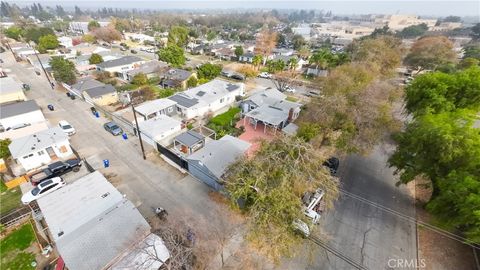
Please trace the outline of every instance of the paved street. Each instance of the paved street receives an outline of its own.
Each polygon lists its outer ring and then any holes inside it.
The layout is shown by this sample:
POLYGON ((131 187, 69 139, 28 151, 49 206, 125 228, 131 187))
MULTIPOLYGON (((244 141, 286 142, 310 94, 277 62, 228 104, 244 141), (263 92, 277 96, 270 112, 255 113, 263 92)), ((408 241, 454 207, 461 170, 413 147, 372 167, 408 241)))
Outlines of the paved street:
POLYGON ((150 154, 147 161, 143 161, 137 137, 130 137, 126 142, 120 136, 115 137, 105 131, 101 125, 109 120, 102 115, 99 119, 93 117, 89 109, 89 105, 80 100, 71 100, 63 93, 57 90, 53 91, 50 87, 44 75, 36 76, 30 65, 23 63, 15 63, 11 54, 7 51, 0 56, 5 62, 2 67, 12 70, 11 75, 17 77, 23 82, 31 85, 31 90, 26 93, 29 99, 35 99, 42 109, 51 126, 55 126, 60 119, 68 120, 76 129, 78 133, 71 137, 71 144, 79 152, 81 156, 92 162, 94 167, 99 168, 113 184, 135 204, 143 215, 147 217, 153 215, 152 207, 163 206, 173 215, 187 216, 193 220, 203 218, 212 222, 221 217, 211 214, 217 206, 209 197, 207 186, 187 175, 182 174, 167 164, 155 154, 150 154), (110 159, 111 168, 101 169, 102 159, 110 159), (49 104, 55 105, 55 111, 51 112, 45 107, 49 104))

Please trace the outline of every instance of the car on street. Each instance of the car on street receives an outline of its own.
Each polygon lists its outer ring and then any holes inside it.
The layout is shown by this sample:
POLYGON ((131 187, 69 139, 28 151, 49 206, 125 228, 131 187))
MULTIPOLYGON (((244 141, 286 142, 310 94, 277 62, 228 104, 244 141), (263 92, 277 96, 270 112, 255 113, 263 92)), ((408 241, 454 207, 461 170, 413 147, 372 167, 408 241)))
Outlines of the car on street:
POLYGON ((121 135, 123 132, 123 130, 114 122, 108 122, 104 124, 104 129, 108 132, 115 136, 121 135))
POLYGON ((37 185, 43 181, 52 178, 56 177, 61 176, 71 171, 76 172, 80 171, 80 168, 82 164, 80 159, 71 159, 64 161, 59 161, 49 164, 46 168, 41 171, 30 176, 31 183, 34 185, 37 185))
POLYGON ((120 48, 121 51, 125 51, 128 50, 124 47, 120 47, 120 48))
POLYGON ((285 88, 285 91, 291 93, 295 93, 296 91, 297 90, 287 85, 285 88))
POLYGON ((60 177, 56 177, 52 178, 42 182, 30 191, 24 194, 21 198, 22 203, 26 205, 38 199, 39 198, 44 196, 66 185, 65 181, 60 177))
POLYGON ((75 128, 65 120, 61 120, 58 125, 59 125, 60 129, 61 128, 63 132, 69 136, 71 136, 75 134, 76 132, 75 128))
POLYGON ((267 79, 271 79, 272 77, 272 75, 270 73, 266 72, 261 72, 258 76, 258 77, 267 79))
POLYGON ((97 112, 96 108, 94 107, 90 107, 90 109, 93 115, 94 113, 94 116, 97 112))
POLYGON ((133 54, 137 54, 138 52, 135 50, 133 49, 129 51, 133 54))
POLYGON ((339 167, 339 159, 335 157, 331 157, 324 162, 323 161, 323 166, 327 167, 329 169, 332 176, 337 174, 337 171, 339 167))

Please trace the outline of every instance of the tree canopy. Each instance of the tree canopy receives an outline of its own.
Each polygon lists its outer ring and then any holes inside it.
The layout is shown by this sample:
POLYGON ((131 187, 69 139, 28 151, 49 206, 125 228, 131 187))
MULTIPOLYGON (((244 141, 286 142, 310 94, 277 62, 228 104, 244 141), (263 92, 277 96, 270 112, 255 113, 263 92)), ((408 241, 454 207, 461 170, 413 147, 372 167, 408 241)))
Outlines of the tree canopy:
POLYGON ((267 69, 269 73, 274 73, 279 72, 284 70, 286 66, 286 63, 281 59, 277 59, 279 60, 268 60, 266 64, 267 69))
POLYGON ((4 139, 0 140, 0 159, 4 159, 4 160, 11 156, 10 152, 8 147, 11 142, 11 140, 7 138, 8 139, 4 139))
POLYGON ((215 78, 221 73, 222 67, 219 65, 217 65, 209 63, 205 63, 199 67, 197 71, 198 77, 200 79, 204 79, 211 80, 215 78))
POLYGON ((306 45, 307 42, 306 42, 304 37, 301 35, 296 34, 296 35, 293 36, 292 39, 293 48, 296 50, 297 50, 306 45))
POLYGON ((176 45, 170 45, 164 48, 163 48, 158 51, 159 60, 166 62, 170 64, 175 67, 179 67, 185 64, 186 60, 183 48, 180 47, 176 45))
POLYGON ((174 45, 182 48, 186 47, 186 46, 188 42, 188 37, 189 29, 185 27, 181 26, 173 26, 170 30, 168 35, 168 39, 167 43, 169 46, 174 45))
POLYGON ((117 40, 117 41, 122 39, 122 35, 121 34, 118 30, 111 26, 106 26, 104 27, 99 27, 94 29, 93 31, 93 35, 94 35, 96 39, 99 39, 104 41, 108 43, 112 43, 112 42, 117 40))
POLYGON ((471 37, 478 40, 479 38, 480 40, 480 23, 479 23, 475 24, 475 25, 471 27, 471 37))
POLYGON ((47 51, 45 50, 51 50, 57 48, 60 44, 56 36, 54 35, 46 35, 39 38, 38 48, 39 52, 44 53, 47 51))
POLYGON ((402 38, 412 38, 421 36, 425 34, 428 30, 428 26, 424 23, 417 25, 412 25, 405 28, 398 32, 397 31, 397 36, 401 37, 402 38))
POLYGON ((418 39, 412 46, 409 53, 407 55, 404 60, 405 64, 415 69, 423 70, 426 69, 435 70, 437 67, 442 65, 456 62, 457 56, 453 49, 453 44, 447 37, 443 36, 431 36, 418 39))
POLYGON ((294 230, 292 224, 294 220, 299 219, 309 223, 310 221, 303 215, 301 198, 305 192, 322 188, 325 192, 324 200, 329 208, 338 195, 338 181, 333 178, 322 164, 326 158, 310 145, 301 139, 293 137, 278 138, 270 143, 264 142, 254 157, 242 159, 229 167, 225 183, 232 202, 241 204, 243 210, 249 216, 248 239, 262 252, 276 261, 283 256, 291 255, 296 245, 300 243, 300 239, 294 230))
POLYGON ((235 50, 234 52, 237 57, 239 57, 243 55, 244 54, 244 50, 242 46, 237 46, 236 45, 235 50))
POLYGON ((4 35, 8 37, 17 40, 15 41, 19 41, 23 33, 23 31, 21 28, 14 25, 8 28, 4 29, 4 35))
POLYGON ((145 73, 140 72, 134 76, 132 80, 132 84, 139 85, 144 85, 148 84, 148 78, 145 73))
POLYGON ((52 35, 55 36, 55 34, 53 30, 51 28, 47 27, 28 27, 23 35, 26 40, 36 42, 34 43, 39 44, 40 37, 48 35, 52 35))
POLYGON ((86 34, 82 36, 82 41, 88 43, 94 43, 96 41, 96 37, 94 35, 88 34, 86 34))
POLYGON ((100 26, 99 22, 95 20, 91 20, 88 24, 88 30, 91 31, 95 30, 95 29, 100 27, 100 26))
POLYGON ((75 65, 71 61, 67 60, 62 57, 52 57, 50 61, 50 65, 53 71, 53 75, 55 79, 57 81, 66 83, 70 85, 74 84, 76 82, 75 69, 75 65))
POLYGON ((94 53, 90 56, 89 61, 89 63, 92 64, 98 64, 103 62, 104 61, 101 55, 94 53))

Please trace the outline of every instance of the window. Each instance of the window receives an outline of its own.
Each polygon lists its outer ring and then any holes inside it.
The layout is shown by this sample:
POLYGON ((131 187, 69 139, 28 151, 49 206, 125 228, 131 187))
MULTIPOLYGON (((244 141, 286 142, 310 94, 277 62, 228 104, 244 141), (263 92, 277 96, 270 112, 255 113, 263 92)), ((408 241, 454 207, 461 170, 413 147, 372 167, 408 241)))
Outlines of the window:
POLYGON ((47 187, 41 191, 40 190, 40 194, 42 194, 55 187, 59 184, 57 183, 56 183, 52 185, 47 187))
POLYGON ((64 145, 62 145, 59 150, 60 150, 60 153, 64 153, 68 152, 67 147, 64 145))
POLYGON ((182 112, 182 109, 179 107, 177 107, 177 111, 180 112, 182 112))
POLYGON ((42 150, 37 153, 39 156, 40 156, 45 154, 46 153, 42 150))
POLYGON ((172 112, 173 110, 172 106, 171 108, 170 106, 167 110, 168 112, 172 112))
POLYGON ((223 98, 221 98, 220 101, 220 103, 223 103, 225 99, 223 98))

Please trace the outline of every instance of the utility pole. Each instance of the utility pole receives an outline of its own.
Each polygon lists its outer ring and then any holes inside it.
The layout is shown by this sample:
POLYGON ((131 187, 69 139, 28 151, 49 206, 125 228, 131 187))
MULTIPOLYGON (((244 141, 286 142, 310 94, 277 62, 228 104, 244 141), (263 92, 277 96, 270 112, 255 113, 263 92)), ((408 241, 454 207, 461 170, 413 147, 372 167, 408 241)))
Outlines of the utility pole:
POLYGON ((131 103, 131 106, 133 111, 136 127, 137 132, 139 139, 142 152, 143 158, 145 161, 146 159, 145 153, 144 149, 143 142, 141 138, 141 134, 138 123, 136 114, 135 109, 133 105, 133 103, 131 103))
MULTIPOLYGON (((54 89, 54 85, 50 79, 50 78, 47 73, 37 53, 35 49, 35 47, 33 47, 33 49, 37 59, 39 62, 44 73, 46 77, 49 82, 49 83, 51 87, 53 91, 54 89)), ((28 43, 29 45, 31 44, 29 43, 28 43)))

